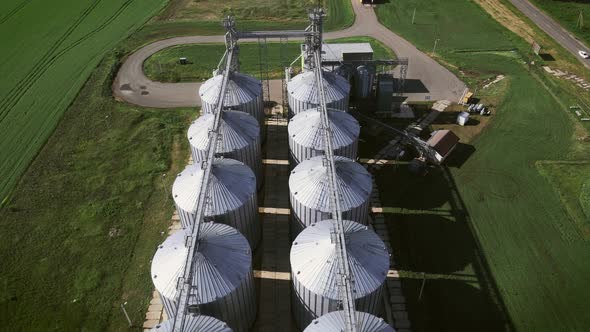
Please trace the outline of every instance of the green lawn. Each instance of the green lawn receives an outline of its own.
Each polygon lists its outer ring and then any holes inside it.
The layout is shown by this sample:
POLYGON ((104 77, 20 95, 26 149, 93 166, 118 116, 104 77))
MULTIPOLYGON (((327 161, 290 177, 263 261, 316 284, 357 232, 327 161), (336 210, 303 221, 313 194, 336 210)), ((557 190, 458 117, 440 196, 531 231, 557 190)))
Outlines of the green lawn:
MULTIPOLYGON (((144 71, 150 79, 162 82, 194 82, 203 81, 211 77, 213 69, 217 67, 219 60, 224 54, 225 46, 221 44, 193 44, 167 48, 153 55, 144 62, 144 71), (180 65, 178 61, 179 57, 187 57, 191 64, 180 65)), ((293 42, 286 44, 268 43, 269 74, 271 79, 278 79, 284 76, 284 66, 289 64, 300 55, 300 42, 293 42)), ((260 73, 260 57, 257 43, 240 43, 240 71, 259 77, 260 73)), ((371 38, 347 38, 327 41, 328 43, 345 42, 369 42, 372 46, 375 58, 394 58, 395 54, 380 42, 371 38)), ((295 65, 300 65, 299 60, 295 65)))
POLYGON ((12 331, 66 331, 81 330, 100 331, 127 330, 126 321, 119 307, 125 300, 133 322, 140 325, 149 302, 153 286, 148 272, 156 244, 162 241, 173 209, 169 193, 172 181, 186 159, 188 148, 185 133, 197 110, 180 110, 142 109, 114 101, 110 88, 120 54, 111 53, 100 65, 66 113, 55 131, 22 178, 7 205, 0 209, 0 260, 2 264, 0 307, 2 325, 12 331))
POLYGON ((28 1, 6 0, 0 6, 0 51, 3 55, 0 65, 0 158, 0 203, 5 202, 6 197, 50 135, 65 111, 104 54, 119 41, 139 27, 164 4, 166 0, 124 1, 112 0, 50 1, 28 1))
MULTIPOLYGON (((448 282, 426 283, 428 291, 419 302, 416 295, 420 286, 412 277, 404 284, 413 330, 455 330, 464 323, 466 315, 481 317, 484 323, 465 330, 502 330, 507 322, 522 331, 538 331, 555 330, 584 331, 590 324, 590 316, 585 313, 590 290, 587 278, 590 273, 590 245, 564 207, 557 190, 534 166, 540 160, 561 160, 588 155, 588 143, 573 140, 572 132, 586 131, 573 121, 563 97, 571 97, 561 92, 547 89, 552 83, 541 76, 538 69, 524 66, 520 57, 527 58, 528 45, 503 28, 474 3, 466 0, 419 0, 415 1, 396 1, 377 7, 378 16, 383 23, 425 51, 432 51, 434 40, 439 39, 437 52, 454 72, 465 74, 464 78, 474 85, 484 78, 501 73, 509 76, 509 86, 490 125, 465 149, 457 153, 467 161, 452 163, 447 181, 427 183, 420 186, 405 183, 402 176, 393 178, 390 185, 380 187, 384 206, 391 206, 394 212, 389 219, 392 232, 404 240, 394 244, 403 257, 402 263, 404 268, 418 274, 429 267, 436 273, 476 275, 477 281, 448 282), (439 246, 429 247, 430 238, 421 231, 430 229, 448 239, 445 255, 439 254, 439 246), (451 222, 459 222, 456 232, 464 232, 467 243, 457 240, 455 231, 448 235, 441 228, 452 228, 451 222), (442 186, 458 188, 453 195, 434 195, 442 186), (496 50, 519 48, 518 56, 496 50), (442 211, 448 214, 442 219, 429 216, 442 211), (413 8, 417 8, 416 24, 411 24, 413 8), (456 293, 449 293, 444 287, 458 288, 456 293), (468 259, 460 258, 467 250, 471 252, 468 259), (466 50, 493 50, 484 52, 463 52, 466 50), (452 295, 460 296, 449 305, 452 295), (405 198, 404 193, 415 200, 405 198)), ((477 324, 476 318, 469 323, 477 324)))
POLYGON ((551 16, 565 28, 582 40, 587 44, 590 44, 590 2, 586 1, 570 1, 548 0, 531 0, 531 2, 551 16), (580 12, 582 12, 582 17, 583 23, 581 28, 579 25, 580 12))

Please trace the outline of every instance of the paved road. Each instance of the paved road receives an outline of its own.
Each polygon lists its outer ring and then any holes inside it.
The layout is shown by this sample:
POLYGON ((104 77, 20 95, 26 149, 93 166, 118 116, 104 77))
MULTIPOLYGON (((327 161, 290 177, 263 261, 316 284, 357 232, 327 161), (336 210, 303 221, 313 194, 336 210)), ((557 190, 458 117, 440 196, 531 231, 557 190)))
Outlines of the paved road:
MULTIPOLYGON (((407 93, 408 100, 415 101, 422 101, 428 98, 435 100, 445 99, 455 101, 459 99, 466 85, 452 73, 425 54, 416 49, 412 44, 394 33, 379 23, 372 8, 362 6, 357 0, 351 0, 356 16, 355 23, 349 28, 340 31, 325 33, 325 39, 360 36, 370 36, 380 41, 393 50, 400 57, 409 57, 407 93), (414 88, 421 85, 426 89, 421 90, 414 88)), ((152 43, 140 49, 128 57, 120 69, 113 84, 113 91, 116 96, 130 103, 148 107, 166 108, 173 107, 192 107, 200 105, 200 100, 197 92, 201 83, 164 83, 151 81, 143 74, 143 63, 151 55, 161 50, 175 45, 201 43, 224 43, 223 36, 188 36, 168 39, 152 43)), ((281 80, 272 80, 270 86, 272 100, 281 101, 281 80)))
POLYGON ((580 57, 578 53, 579 50, 584 50, 590 54, 590 49, 554 20, 527 0, 510 0, 512 4, 516 7, 525 15, 549 35, 558 43, 573 54, 580 62, 590 69, 590 61, 580 57))

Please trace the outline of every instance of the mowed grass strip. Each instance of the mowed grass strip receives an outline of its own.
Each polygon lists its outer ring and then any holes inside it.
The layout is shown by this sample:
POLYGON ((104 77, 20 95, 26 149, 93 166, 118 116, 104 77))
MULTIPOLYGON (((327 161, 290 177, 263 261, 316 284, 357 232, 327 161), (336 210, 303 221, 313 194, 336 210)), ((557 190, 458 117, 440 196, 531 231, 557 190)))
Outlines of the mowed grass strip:
POLYGON ((186 130, 196 110, 180 110, 142 109, 113 101, 110 88, 120 55, 110 54, 88 81, 78 97, 20 182, 7 206, 1 209, 0 258, 2 265, 0 307, 3 325, 13 331, 53 330, 57 331, 88 330, 98 331, 127 329, 127 323, 118 305, 125 302, 133 323, 140 326, 153 288, 149 273, 150 263, 156 244, 164 240, 173 207, 169 194, 172 182, 187 156, 186 130))
POLYGON ((62 0, 47 2, 38 1, 26 2, 11 0, 2 2, 7 14, 2 17, 0 27, 0 51, 3 55, 3 60, 0 64, 0 136, 0 203, 6 202, 6 197, 53 130, 66 109, 103 55, 119 41, 139 27, 164 4, 165 0, 127 1, 105 0, 66 1, 62 0))
MULTIPOLYGON (((562 100, 555 99, 553 95, 562 96, 549 89, 536 68, 529 68, 522 64, 530 46, 498 24, 473 2, 465 0, 436 1, 432 0, 390 2, 377 8, 378 18, 387 26, 425 51, 431 52, 434 42, 438 38, 437 55, 453 70, 476 86, 482 79, 501 74, 508 75, 509 85, 498 105, 494 118, 481 135, 472 141, 471 154, 449 171, 464 205, 465 221, 469 227, 482 272, 479 282, 489 291, 494 304, 507 312, 508 324, 521 331, 552 330, 583 331, 590 325, 590 317, 585 312, 585 303, 590 296, 590 286, 586 280, 590 272, 590 245, 564 207, 556 190, 538 171, 535 165, 538 160, 563 160, 573 154, 584 155, 579 151, 588 151, 587 143, 573 140, 572 133, 576 127, 562 100), (500 50, 517 47, 521 59, 495 52, 465 52, 465 50, 500 50), (416 11, 415 25, 411 23, 414 7, 416 11)), ((445 291, 427 283, 431 293, 420 300, 412 296, 408 297, 408 308, 413 330, 420 331, 435 329, 450 330, 462 326, 461 312, 467 313, 471 301, 457 301, 455 309, 437 310, 444 302, 445 291), (455 313, 456 320, 448 320, 450 310, 455 313)), ((448 202, 436 197, 415 195, 417 202, 412 213, 425 214, 444 207, 448 202)), ((406 283, 408 294, 418 294, 419 283, 406 283)), ((397 190, 392 182, 391 189, 381 187, 382 198, 397 190)), ((404 212, 404 204, 392 197, 390 204, 404 212)), ((493 325, 482 324, 477 330, 495 330, 493 325)), ((422 229, 437 232, 436 222, 422 229)), ((403 253, 410 249, 411 243, 399 249, 403 253)), ((411 263, 424 256, 409 257, 411 263)), ((458 246, 457 241, 449 241, 448 246, 458 246)))
MULTIPOLYGON (((225 51, 225 46, 221 44, 194 44, 173 47, 157 52, 144 62, 144 72, 150 79, 161 82, 197 82, 206 80, 212 76, 212 72, 217 66, 225 51), (179 63, 179 57, 186 57, 190 63, 183 65, 179 63)), ((282 44, 268 42, 268 62, 269 78, 274 79, 284 78, 284 66, 288 66, 292 62, 301 54, 300 42, 293 42, 282 44)), ((240 71, 259 78, 261 57, 257 43, 240 43, 240 71)), ((395 54, 388 48, 377 40, 366 37, 356 37, 331 40, 325 42, 330 43, 355 43, 366 42, 370 43, 374 51, 374 58, 378 59, 389 58, 395 58, 395 54)), ((297 61, 293 66, 299 69, 301 61, 297 61)), ((266 71, 266 61, 263 60, 263 71, 266 71)), ((262 59, 267 58, 262 55, 262 59)))

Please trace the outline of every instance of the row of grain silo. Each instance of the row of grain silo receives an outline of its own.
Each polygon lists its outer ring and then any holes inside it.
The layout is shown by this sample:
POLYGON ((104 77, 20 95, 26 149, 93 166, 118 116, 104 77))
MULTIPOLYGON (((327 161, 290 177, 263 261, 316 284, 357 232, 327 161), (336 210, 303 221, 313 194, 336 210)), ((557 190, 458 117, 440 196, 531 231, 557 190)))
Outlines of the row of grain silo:
MULTIPOLYGON (((237 72, 231 72, 229 78, 219 129, 220 138, 211 170, 203 221, 198 240, 199 244, 194 259, 191 284, 194 292, 189 298, 189 306, 198 306, 197 312, 184 317, 185 330, 211 332, 248 331, 254 322, 257 314, 257 303, 252 266, 252 253, 259 243, 261 231, 258 212, 257 189, 262 185, 261 143, 264 137, 264 115, 262 83, 254 78, 237 72)), ((193 162, 177 175, 172 188, 172 194, 181 223, 181 230, 169 236, 158 248, 152 260, 151 277, 156 289, 159 293, 166 313, 170 320, 156 326, 152 331, 171 331, 173 318, 178 304, 178 279, 183 275, 188 253, 188 236, 196 220, 196 207, 207 162, 207 148, 214 123, 214 114, 224 75, 216 75, 201 85, 199 92, 202 102, 202 114, 191 125, 187 134, 193 162)))
MULTIPOLYGON (((345 331, 344 314, 341 310, 341 293, 338 286, 338 256, 333 237, 337 221, 332 219, 329 193, 330 187, 328 169, 323 157, 325 148, 323 137, 325 130, 322 125, 315 76, 311 70, 293 77, 287 84, 290 120, 288 126, 291 172, 289 183, 291 210, 290 234, 293 240, 290 255, 292 279, 292 308, 294 319, 298 327, 306 332, 323 331, 345 331)), ((389 253, 385 245, 375 232, 368 227, 368 218, 370 198, 373 187, 371 174, 357 162, 360 124, 347 112, 350 93, 349 80, 353 74, 352 68, 341 67, 334 72, 323 72, 323 81, 335 159, 337 185, 339 190, 348 261, 351 269, 358 331, 394 331, 379 316, 381 312, 384 284, 389 268, 389 253)), ((370 68, 360 68, 359 72, 362 77, 374 75, 370 68)), ((368 92, 359 90, 355 94, 362 95, 368 92)))

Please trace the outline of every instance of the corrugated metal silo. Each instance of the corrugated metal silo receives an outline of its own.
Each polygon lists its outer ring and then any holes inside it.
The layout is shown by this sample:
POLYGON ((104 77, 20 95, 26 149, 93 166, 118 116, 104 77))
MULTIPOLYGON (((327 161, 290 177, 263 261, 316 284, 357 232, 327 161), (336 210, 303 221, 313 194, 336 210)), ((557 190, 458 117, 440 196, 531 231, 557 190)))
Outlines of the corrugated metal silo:
MULTIPOLYGON (((216 222, 229 225, 239 230, 248 240, 254 249, 260 240, 260 223, 258 211, 255 178, 253 172, 241 162, 230 159, 215 159, 212 170, 208 194, 209 198, 205 208, 205 217, 211 218, 216 222)), ((172 188, 172 193, 180 219, 181 224, 183 228, 189 228, 195 222, 196 204, 204 172, 202 168, 203 162, 198 162, 192 165, 188 165, 176 178, 172 188)))
MULTIPOLYGON (((186 331, 195 331, 218 332, 232 332, 231 328, 229 328, 227 324, 215 318, 210 316, 198 315, 197 316, 187 315, 184 322, 184 327, 186 331)), ((169 320, 157 325, 149 331, 154 332, 174 332, 172 328, 173 326, 173 320, 169 320)))
POLYGON ((344 78, 350 83, 354 75, 355 70, 352 65, 348 64, 342 64, 334 69, 334 73, 344 78))
MULTIPOLYGON (((312 320, 323 315, 340 309, 341 292, 338 286, 339 279, 337 253, 336 245, 332 239, 336 224, 336 220, 326 220, 311 225, 301 232, 292 245, 290 255, 293 285, 293 310, 294 318, 301 329, 309 325, 312 320)), ((349 220, 344 220, 343 224, 345 232, 347 253, 353 282, 352 290, 356 306, 356 310, 378 315, 382 305, 382 287, 385 281, 389 268, 389 253, 384 244, 377 234, 366 226, 349 220)))
MULTIPOLYGON (((264 112, 263 89, 261 81, 248 75, 236 72, 230 74, 226 91, 225 106, 235 110, 247 113, 257 119, 262 130, 262 137, 265 137, 264 121, 265 117, 264 112)), ((217 103, 223 80, 223 75, 216 75, 202 84, 199 89, 199 93, 201 100, 203 113, 213 113, 217 103)))
POLYGON ((373 83, 375 76, 376 71, 374 66, 370 65, 362 65, 357 67, 354 78, 355 78, 354 87, 354 92, 355 97, 360 98, 367 98, 371 95, 373 83))
MULTIPOLYGON (((296 165, 302 161, 316 156, 324 154, 324 142, 323 138, 324 132, 321 125, 321 115, 316 108, 299 113, 292 118, 288 125, 289 142, 291 159, 292 165, 296 165)), ((358 140, 360 132, 360 126, 357 120, 351 114, 338 110, 332 109, 328 109, 328 116, 333 139, 332 141, 335 155, 343 156, 352 159, 356 159, 357 155, 358 140)))
MULTIPOLYGON (((293 213, 291 220, 291 233, 292 237, 296 236, 303 228, 330 217, 331 207, 331 200, 329 194, 329 177, 323 156, 318 156, 301 162, 292 172, 289 178, 290 200, 293 213)), ((343 157, 335 156, 336 174, 342 199, 340 203, 344 219, 352 220, 366 225, 367 221, 370 196, 372 189, 372 177, 364 167, 350 159, 343 157)))
POLYGON ((394 85, 394 80, 393 75, 389 74, 379 74, 377 80, 378 80, 377 89, 377 107, 380 112, 388 112, 392 110, 393 103, 394 85))
MULTIPOLYGON (((217 146, 217 156, 234 159, 242 162, 248 166, 254 171, 257 181, 257 186, 259 189, 263 181, 262 172, 262 163, 260 141, 260 128, 256 120, 251 116, 242 112, 232 111, 223 111, 219 130, 221 135, 221 140, 217 146)), ((207 148, 210 136, 209 132, 212 128, 214 123, 214 114, 203 114, 193 122, 188 131, 188 137, 191 147, 191 151, 194 162, 205 160, 207 159, 207 148)))
MULTIPOLYGON (((203 223, 199 238, 199 245, 194 266, 192 284, 194 291, 199 296, 190 296, 189 305, 199 305, 200 314, 214 317, 225 322, 235 331, 247 331, 254 321, 256 316, 257 308, 255 288, 253 276, 251 251, 247 240, 235 229, 226 225, 215 223, 203 223)), ((168 317, 173 317, 176 311, 177 301, 177 288, 178 279, 183 273, 188 250, 185 245, 185 232, 179 231, 170 236, 166 240, 158 249, 152 261, 151 272, 153 282, 162 299, 168 317)))
MULTIPOLYGON (((315 76, 314 71, 308 71, 300 74, 292 78, 287 84, 289 107, 289 118, 300 112, 319 106, 315 76)), ((328 107, 345 111, 348 111, 348 105, 350 89, 350 84, 342 77, 334 73, 324 71, 323 76, 324 80, 323 84, 326 96, 326 102, 328 107)))
MULTIPOLYGON (((324 315, 312 321, 304 331, 305 332, 338 332, 345 331, 346 327, 345 322, 344 311, 336 311, 324 315)), ((356 313, 357 327, 357 332, 395 332, 395 330, 383 320, 383 319, 368 313, 357 311, 356 313)))

